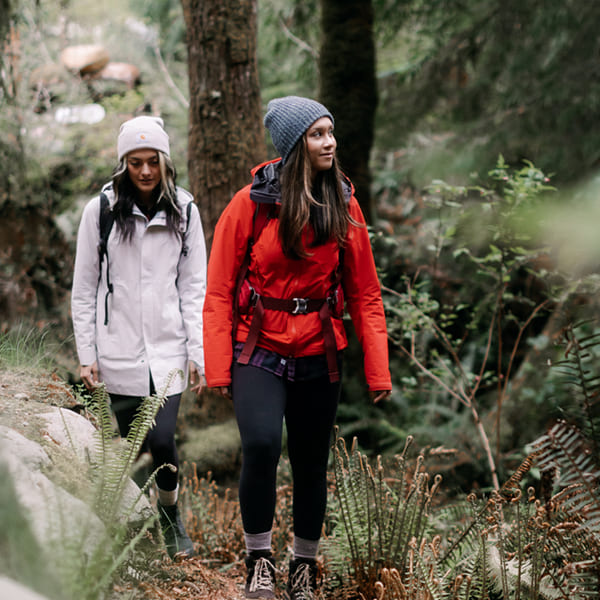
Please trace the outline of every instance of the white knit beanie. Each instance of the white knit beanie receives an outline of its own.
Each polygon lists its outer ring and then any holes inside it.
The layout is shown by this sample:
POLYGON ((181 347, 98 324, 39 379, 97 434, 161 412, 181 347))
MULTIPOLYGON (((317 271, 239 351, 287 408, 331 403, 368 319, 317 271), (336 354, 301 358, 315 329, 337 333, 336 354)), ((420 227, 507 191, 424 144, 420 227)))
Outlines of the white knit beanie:
POLYGON ((143 149, 154 149, 162 152, 168 156, 170 152, 169 143, 169 137, 164 128, 164 123, 162 119, 158 117, 148 116, 139 116, 125 122, 121 125, 117 143, 118 159, 121 160, 125 155, 134 150, 143 149))

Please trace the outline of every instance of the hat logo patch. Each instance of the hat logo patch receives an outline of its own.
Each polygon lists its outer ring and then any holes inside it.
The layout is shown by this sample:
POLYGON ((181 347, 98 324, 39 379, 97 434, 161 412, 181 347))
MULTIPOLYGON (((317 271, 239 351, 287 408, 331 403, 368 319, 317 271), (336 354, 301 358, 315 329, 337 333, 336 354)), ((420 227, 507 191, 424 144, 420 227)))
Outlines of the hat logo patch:
POLYGON ((147 142, 148 138, 147 134, 145 133, 137 133, 136 136, 136 143, 138 144, 147 142))

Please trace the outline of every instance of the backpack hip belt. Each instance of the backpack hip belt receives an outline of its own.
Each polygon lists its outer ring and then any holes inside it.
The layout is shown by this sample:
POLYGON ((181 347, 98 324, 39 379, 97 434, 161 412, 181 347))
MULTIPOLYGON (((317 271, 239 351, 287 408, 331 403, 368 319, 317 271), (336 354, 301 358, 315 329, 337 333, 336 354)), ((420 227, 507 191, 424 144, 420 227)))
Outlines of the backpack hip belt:
POLYGON ((326 298, 322 299, 296 298, 288 299, 275 298, 263 296, 252 290, 252 297, 251 302, 254 308, 247 338, 241 353, 237 361, 241 364, 247 365, 256 346, 260 333, 265 310, 274 310, 286 312, 292 315, 303 315, 318 311, 322 329, 330 383, 339 382, 339 372, 337 360, 337 346, 332 321, 332 313, 331 309, 334 305, 337 290, 326 298))

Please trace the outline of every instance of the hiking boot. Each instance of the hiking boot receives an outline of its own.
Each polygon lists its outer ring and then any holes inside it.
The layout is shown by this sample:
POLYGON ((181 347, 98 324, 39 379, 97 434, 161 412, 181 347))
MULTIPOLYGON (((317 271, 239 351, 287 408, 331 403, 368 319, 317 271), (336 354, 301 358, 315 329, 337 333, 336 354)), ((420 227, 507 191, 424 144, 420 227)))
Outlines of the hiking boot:
POLYGON ((251 551, 245 559, 245 563, 247 568, 247 578, 245 586, 245 598, 250 599, 270 599, 275 598, 275 563, 270 551, 266 550, 264 551, 251 551))
POLYGON ((188 558, 192 557, 195 553, 193 543, 187 534, 185 530, 177 504, 170 506, 164 506, 157 502, 160 523, 162 530, 166 548, 170 558, 174 559, 175 557, 188 558))
POLYGON ((289 566, 289 576, 286 597, 289 600, 316 600, 317 580, 318 567, 315 559, 299 558, 290 561, 289 566))

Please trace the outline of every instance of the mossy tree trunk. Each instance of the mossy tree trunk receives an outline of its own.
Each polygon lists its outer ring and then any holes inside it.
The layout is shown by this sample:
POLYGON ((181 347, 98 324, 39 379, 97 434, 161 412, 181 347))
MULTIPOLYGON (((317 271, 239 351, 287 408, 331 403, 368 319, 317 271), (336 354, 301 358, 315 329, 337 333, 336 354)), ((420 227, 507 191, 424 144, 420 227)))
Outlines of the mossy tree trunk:
POLYGON ((18 104, 18 88, 23 76, 20 70, 20 61, 22 52, 19 31, 17 25, 19 18, 18 8, 19 2, 15 0, 0 0, 0 130, 2 134, 0 141, 0 164, 7 166, 0 173, 0 204, 7 198, 19 196, 19 189, 23 187, 25 174, 25 156, 21 130, 23 123, 23 110, 18 104))
POLYGON ((261 105, 256 54, 257 34, 257 0, 182 0, 187 36, 190 103, 188 151, 190 187, 200 208, 207 242, 210 246, 215 224, 222 211, 235 192, 250 181, 249 168, 267 156, 261 116, 261 105))
POLYGON ((338 154, 343 171, 349 176, 355 185, 357 198, 368 222, 373 222, 373 214, 370 190, 371 180, 369 166, 370 153, 373 142, 374 122, 377 100, 375 65, 375 50, 373 38, 373 8, 371 0, 321 0, 322 42, 320 53, 320 99, 330 110, 336 119, 335 128, 338 144, 338 154))

